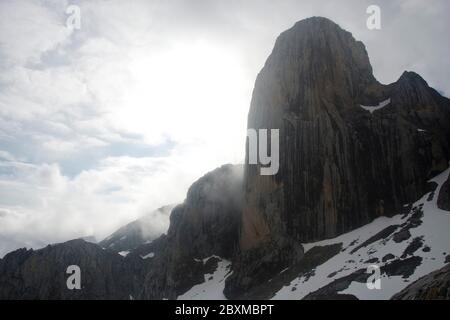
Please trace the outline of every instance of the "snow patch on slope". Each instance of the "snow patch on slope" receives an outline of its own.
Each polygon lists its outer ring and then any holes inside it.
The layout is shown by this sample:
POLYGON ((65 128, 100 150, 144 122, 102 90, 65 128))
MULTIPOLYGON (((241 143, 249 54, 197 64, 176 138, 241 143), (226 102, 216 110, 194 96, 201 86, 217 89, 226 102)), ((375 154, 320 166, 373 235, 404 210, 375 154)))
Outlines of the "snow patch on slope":
POLYGON ((120 251, 119 254, 124 257, 125 257, 131 252, 129 251, 120 251))
POLYGON ((212 257, 219 259, 217 269, 211 274, 204 274, 205 282, 194 286, 188 291, 182 295, 178 296, 177 300, 226 300, 226 299, 223 293, 226 278, 231 275, 230 269, 231 267, 231 262, 227 260, 221 258, 217 256, 212 256, 202 260, 204 264, 212 257))
POLYGON ((381 102, 376 106, 368 106, 360 105, 361 108, 365 109, 365 110, 370 112, 371 114, 375 111, 380 109, 390 104, 391 100, 390 98, 381 102))
POLYGON ((407 222, 413 213, 413 209, 406 215, 397 215, 391 218, 381 217, 360 228, 332 239, 325 240, 313 243, 304 244, 305 252, 316 246, 320 246, 338 243, 342 243, 343 249, 340 253, 316 268, 312 275, 301 275, 276 293, 273 299, 300 299, 340 278, 349 275, 358 270, 362 269, 366 270, 369 266, 375 264, 381 267, 395 260, 399 261, 412 256, 421 257, 422 261, 413 271, 410 276, 389 276, 385 273, 381 274, 381 290, 369 290, 366 284, 354 281, 345 289, 338 293, 343 294, 351 294, 360 299, 388 299, 414 281, 423 276, 444 266, 446 254, 450 253, 450 212, 439 209, 436 202, 442 185, 449 176, 450 169, 448 169, 429 181, 439 184, 436 190, 426 194, 412 205, 412 209, 422 208, 423 214, 420 225, 408 229, 411 235, 409 239, 398 243, 393 240, 393 235, 401 229, 401 225, 407 222), (358 249, 352 253, 358 246, 368 239, 389 226, 396 229, 388 237, 382 238, 358 249), (422 246, 411 255, 404 255, 406 248, 417 238, 422 238, 422 246), (389 261, 382 261, 387 254, 392 254, 395 258, 389 261), (427 246, 430 250, 423 251, 427 246), (377 258, 377 263, 372 261, 377 258))
POLYGON ((143 256, 140 257, 143 259, 153 258, 155 256, 154 252, 151 252, 143 256))

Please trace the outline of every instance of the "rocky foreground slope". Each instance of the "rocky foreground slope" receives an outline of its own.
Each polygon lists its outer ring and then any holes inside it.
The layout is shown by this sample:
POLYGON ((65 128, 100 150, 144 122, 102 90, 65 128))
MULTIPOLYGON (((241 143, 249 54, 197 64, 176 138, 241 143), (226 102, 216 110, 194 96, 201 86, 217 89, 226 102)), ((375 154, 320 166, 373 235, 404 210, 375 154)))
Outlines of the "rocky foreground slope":
MULTIPOLYGON (((134 268, 133 264, 125 262, 123 257, 112 251, 104 250, 95 244, 79 239, 56 245, 50 245, 45 248, 36 251, 32 250, 20 249, 10 253, 0 260, 0 299, 128 299, 136 290, 140 278, 139 268, 134 268), (70 265, 78 265, 81 270, 81 290, 69 290, 66 283, 69 276, 66 272, 70 265)), ((138 261, 143 265, 145 261, 138 261)))
POLYGON ((330 20, 316 17, 301 21, 280 35, 270 56, 256 80, 248 120, 249 129, 280 129, 280 171, 272 176, 260 176, 260 165, 224 166, 207 174, 192 185, 184 202, 171 210, 169 232, 153 240, 143 238, 134 222, 101 242, 102 247, 77 240, 35 251, 20 249, 5 256, 0 262, 0 298, 29 298, 208 299, 272 299, 331 299, 448 298, 450 206, 449 168, 450 150, 450 101, 431 88, 420 76, 407 71, 394 84, 382 85, 374 78, 368 56, 363 44, 330 20), (67 292, 64 265, 79 264, 84 275, 84 288, 76 292, 67 292), (380 290, 369 290, 366 285, 368 267, 378 265, 382 277, 380 290))

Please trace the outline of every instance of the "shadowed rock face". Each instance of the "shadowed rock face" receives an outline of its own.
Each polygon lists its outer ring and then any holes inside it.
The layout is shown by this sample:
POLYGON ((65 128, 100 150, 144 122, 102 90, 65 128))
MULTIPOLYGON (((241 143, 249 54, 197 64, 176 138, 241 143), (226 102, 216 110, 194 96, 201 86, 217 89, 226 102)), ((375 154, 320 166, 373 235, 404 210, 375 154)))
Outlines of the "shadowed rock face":
POLYGON ((446 266, 423 277, 414 282, 407 287, 403 290, 393 296, 391 299, 396 300, 450 300, 450 265, 446 265, 446 266))
MULTIPOLYGON (((86 242, 80 239, 46 247, 37 251, 20 249, 10 253, 0 260, 0 299, 150 299, 175 298, 197 284, 204 282, 204 275, 216 270, 219 259, 213 258, 203 261, 206 257, 217 256, 230 259, 238 248, 239 224, 242 202, 242 166, 225 165, 202 177, 191 186, 184 202, 172 210, 168 235, 163 235, 149 243, 144 242, 124 257, 112 250, 102 248, 98 245, 86 242), (69 276, 66 272, 69 265, 78 265, 81 270, 81 290, 68 290, 66 283, 69 276)), ((126 227, 119 230, 115 239, 119 239, 122 231, 129 235, 135 234, 135 229, 126 227)), ((141 240, 133 238, 133 246, 141 240)))
POLYGON ((445 183, 442 186, 438 196, 437 204, 439 208, 443 210, 450 211, 450 176, 445 183))
POLYGON ((243 167, 239 165, 224 165, 202 177, 189 188, 185 202, 174 209, 170 218, 170 225, 167 235, 184 254, 198 258, 203 258, 215 255, 230 259, 237 247, 239 218, 241 214, 242 200, 242 181, 243 167))
POLYGON ((272 53, 257 78, 248 118, 248 127, 256 129, 280 129, 280 170, 275 176, 260 176, 258 165, 245 165, 245 194, 240 245, 243 251, 263 245, 278 237, 288 237, 304 242, 333 237, 363 225, 377 217, 400 212, 402 205, 416 199, 427 190, 426 182, 434 174, 447 168, 450 157, 450 101, 441 96, 418 75, 412 72, 405 72, 396 83, 382 86, 374 77, 364 45, 334 23, 324 18, 310 18, 300 22, 279 36, 272 53), (374 106, 389 99, 389 105, 371 113, 360 106, 374 106))
POLYGON ((128 299, 132 296, 136 296, 138 284, 142 282, 142 269, 144 261, 133 263, 127 260, 116 253, 108 250, 104 250, 97 245, 80 240, 73 240, 62 244, 50 245, 37 251, 22 249, 17 250, 6 255, 0 262, 0 299, 128 299), (66 282, 70 275, 66 273, 67 267, 71 265, 76 265, 80 267, 81 273, 81 290, 68 290, 66 282))
MULTIPOLYGON (((404 72, 397 82, 387 85, 380 84, 374 77, 365 46, 329 19, 315 17, 300 21, 279 36, 272 52, 256 80, 248 118, 248 129, 279 129, 279 149, 280 165, 278 173, 272 176, 261 176, 259 165, 246 165, 244 176, 244 204, 241 222, 240 245, 241 253, 232 275, 227 280, 228 297, 238 296, 244 290, 258 284, 260 266, 262 261, 274 271, 279 271, 288 263, 296 263, 302 256, 298 243, 332 238, 366 224, 376 217, 400 213, 403 205, 417 199, 428 190, 427 180, 447 168, 450 157, 450 100, 441 96, 418 75, 412 72, 404 72), (366 106, 381 106, 375 110, 366 106)), ((264 273, 264 279, 271 276, 264 273)))
POLYGON ((242 203, 242 166, 225 165, 207 174, 194 183, 190 188, 184 203, 173 209, 170 219, 170 225, 167 236, 161 243, 157 251, 161 253, 156 255, 151 269, 147 275, 141 298, 146 299, 157 299, 166 298, 173 299, 182 294, 195 285, 204 281, 205 268, 210 268, 202 260, 213 255, 230 259, 234 254, 238 246, 239 234, 238 230, 242 203))

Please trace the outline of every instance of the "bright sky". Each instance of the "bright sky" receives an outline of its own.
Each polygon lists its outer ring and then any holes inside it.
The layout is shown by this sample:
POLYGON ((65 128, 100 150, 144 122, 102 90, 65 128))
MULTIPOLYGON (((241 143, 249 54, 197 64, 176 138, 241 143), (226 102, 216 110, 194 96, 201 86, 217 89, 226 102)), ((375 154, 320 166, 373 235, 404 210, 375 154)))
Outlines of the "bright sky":
POLYGON ((255 78, 271 51, 277 35, 301 19, 315 15, 327 16, 365 43, 377 78, 384 83, 395 81, 404 70, 417 71, 433 86, 448 96, 450 92, 448 53, 450 46, 444 35, 450 32, 450 4, 447 0, 423 1, 413 0, 377 1, 381 9, 382 30, 371 31, 366 28, 366 8, 374 1, 281 1, 177 0, 129 1, 1 0, 0 5, 0 257, 8 251, 24 246, 35 247, 91 234, 101 239, 120 226, 160 206, 182 201, 190 184, 207 172, 224 163, 243 162, 247 114, 255 78), (72 4, 81 8, 81 28, 72 30, 66 27, 66 8, 72 4))

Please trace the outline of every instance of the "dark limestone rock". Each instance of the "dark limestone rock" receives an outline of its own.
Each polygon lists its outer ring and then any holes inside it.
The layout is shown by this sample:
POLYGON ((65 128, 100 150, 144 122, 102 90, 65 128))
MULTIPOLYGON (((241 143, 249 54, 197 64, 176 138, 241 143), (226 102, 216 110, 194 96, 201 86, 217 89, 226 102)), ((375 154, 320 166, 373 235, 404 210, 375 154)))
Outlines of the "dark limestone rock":
MULTIPOLYGON (((249 290, 245 291, 233 291, 233 283, 235 280, 232 274, 227 280, 227 285, 224 292, 227 298, 232 299, 248 299, 255 300, 270 299, 284 286, 289 285, 292 280, 302 275, 312 274, 316 267, 324 263, 339 253, 342 248, 342 243, 314 247, 307 251, 304 255, 298 262, 291 265, 287 268, 278 273, 267 281, 262 281, 249 290)), ((248 277, 254 280, 250 273, 248 277)), ((272 275, 272 272, 267 273, 272 275)))
MULTIPOLYGON (((306 295, 303 299, 306 300, 315 300, 334 299, 338 296, 340 291, 347 289, 353 281, 362 283, 366 283, 370 275, 365 269, 359 269, 351 274, 337 279, 317 290, 306 295)), ((421 257, 412 257, 402 260, 396 260, 380 268, 381 273, 387 274, 389 276, 402 276, 403 278, 407 278, 412 275, 417 267, 421 263, 422 259, 421 257)))
POLYGON ((386 274, 389 276, 402 276, 403 278, 407 278, 413 274, 415 270, 421 263, 423 259, 423 257, 413 256, 408 258, 400 260, 395 260, 381 267, 381 272, 386 274))
POLYGON ((359 299, 355 296, 350 294, 342 294, 334 293, 336 294, 321 295, 319 294, 307 296, 309 297, 304 299, 305 300, 357 300, 359 299))
POLYGON ((184 253, 200 259, 214 254, 224 258, 231 258, 237 246, 239 218, 241 214, 242 198, 242 166, 225 165, 202 177, 189 188, 185 202, 177 207, 172 211, 168 233, 168 238, 176 243, 180 250, 183 249, 184 253))
POLYGON ((443 210, 450 211, 450 177, 449 177, 442 186, 440 190, 437 202, 438 207, 443 210))
POLYGON ((364 283, 366 283, 368 278, 371 275, 363 269, 359 269, 351 274, 334 280, 334 281, 315 291, 310 293, 303 298, 303 300, 323 300, 334 299, 338 296, 340 291, 347 289, 353 281, 364 283))
POLYGON ((375 257, 370 259, 369 259, 363 263, 365 263, 374 264, 379 262, 379 259, 375 257))
POLYGON ((390 254, 386 254, 382 259, 382 262, 386 262, 395 258, 395 256, 393 254, 389 253, 390 254))
POLYGON ((326 277, 330 278, 334 277, 338 272, 339 271, 335 271, 331 273, 326 277))
POLYGON ((401 257, 404 258, 409 255, 411 255, 413 254, 419 249, 423 246, 423 241, 422 237, 415 237, 407 247, 401 257))
POLYGON ((446 265, 446 266, 423 277, 417 280, 398 293, 394 295, 391 299, 396 300, 450 300, 450 265, 446 265))
POLYGON ((409 230, 401 230, 393 235, 393 241, 397 243, 403 242, 411 237, 409 230))
MULTIPOLYGON (((280 169, 274 176, 260 176, 260 165, 246 164, 244 178, 245 199, 241 222, 240 247, 245 257, 247 251, 260 254, 248 254, 253 258, 235 266, 232 279, 242 279, 242 291, 251 283, 244 275, 257 268, 266 253, 261 249, 281 242, 279 238, 302 242, 309 242, 333 237, 361 226, 380 216, 388 216, 402 212, 405 203, 413 203, 431 187, 427 182, 431 177, 447 168, 450 157, 450 100, 442 96, 414 72, 404 72, 397 82, 387 85, 380 84, 374 77, 365 46, 328 19, 316 17, 300 21, 279 36, 272 52, 256 80, 248 118, 248 129, 280 129, 280 169), (390 98, 390 104, 372 114, 359 105, 375 105, 390 98)), ((421 224, 420 220, 411 222, 410 228, 421 224)), ((233 285, 236 291, 239 285, 234 281, 233 285)))
POLYGON ((245 165, 245 202, 242 221, 241 246, 243 250, 259 245, 278 235, 286 235, 301 241, 312 241, 332 237, 365 224, 381 215, 392 215, 401 211, 404 203, 412 202, 426 192, 428 179, 447 168, 450 157, 450 101, 428 86, 420 76, 412 72, 405 72, 394 84, 382 85, 374 77, 364 45, 328 19, 315 17, 300 21, 280 35, 270 56, 256 80, 248 120, 249 129, 280 129, 280 171, 274 176, 260 176, 258 165, 245 165), (391 98, 389 105, 371 114, 359 105, 374 105, 391 98), (426 130, 426 134, 417 130, 426 130))
MULTIPOLYGON (((393 235, 393 241, 397 243, 399 243, 408 240, 411 236, 411 234, 409 230, 417 227, 421 225, 422 223, 423 211, 421 206, 417 207, 414 207, 410 213, 409 212, 410 217, 408 218, 406 222, 401 225, 401 229, 393 235)), ((414 245, 415 246, 419 245, 418 244, 418 240, 415 240, 414 245)), ((409 251, 415 247, 410 247, 409 251)), ((405 257, 406 255, 405 254, 401 257, 405 257)))
POLYGON ((375 242, 380 240, 385 239, 391 235, 399 226, 397 225, 392 225, 387 227, 368 239, 358 246, 353 249, 350 253, 352 254, 359 250, 361 248, 366 247, 371 244, 375 242))
POLYGON ((142 284, 143 278, 139 279, 143 265, 138 263, 132 265, 125 262, 125 258, 112 251, 104 250, 96 244, 89 243, 79 239, 56 245, 50 245, 37 251, 22 249, 17 250, 6 255, 0 262, 0 299, 129 299, 136 296, 139 290, 138 284, 142 284), (67 267, 71 265, 76 265, 80 267, 81 273, 81 290, 68 290, 66 283, 67 279, 70 275, 66 273, 67 267))
POLYGON ((279 273, 284 269, 302 261, 303 255, 303 247, 299 244, 287 238, 278 238, 276 242, 266 243, 264 247, 260 247, 241 253, 235 260, 233 264, 233 270, 237 269, 244 272, 234 273, 226 280, 224 294, 230 299, 242 298, 250 293, 251 289, 269 281, 273 276, 279 273))
POLYGON ((231 259, 235 253, 238 246, 239 217, 241 213, 242 199, 242 166, 225 165, 207 174, 194 183, 189 189, 185 202, 174 208, 170 218, 170 225, 167 235, 162 239, 158 240, 161 244, 160 248, 155 253, 152 264, 152 268, 148 272, 140 298, 147 299, 174 299, 179 295, 184 293, 193 286, 204 281, 204 275, 217 267, 217 259, 210 258, 204 265, 202 260, 213 255, 223 258, 231 259))
POLYGON ((413 213, 409 219, 408 218, 407 223, 410 225, 407 227, 411 228, 415 228, 420 225, 422 224, 423 212, 422 208, 423 204, 422 204, 417 208, 413 209, 413 213))
POLYGON ((148 243, 146 243, 142 244, 133 250, 125 257, 128 259, 135 258, 139 258, 148 257, 144 260, 152 261, 152 259, 164 252, 166 247, 167 239, 167 235, 163 234, 158 238, 148 243), (153 253, 153 257, 151 258, 147 256, 151 253, 153 253))

